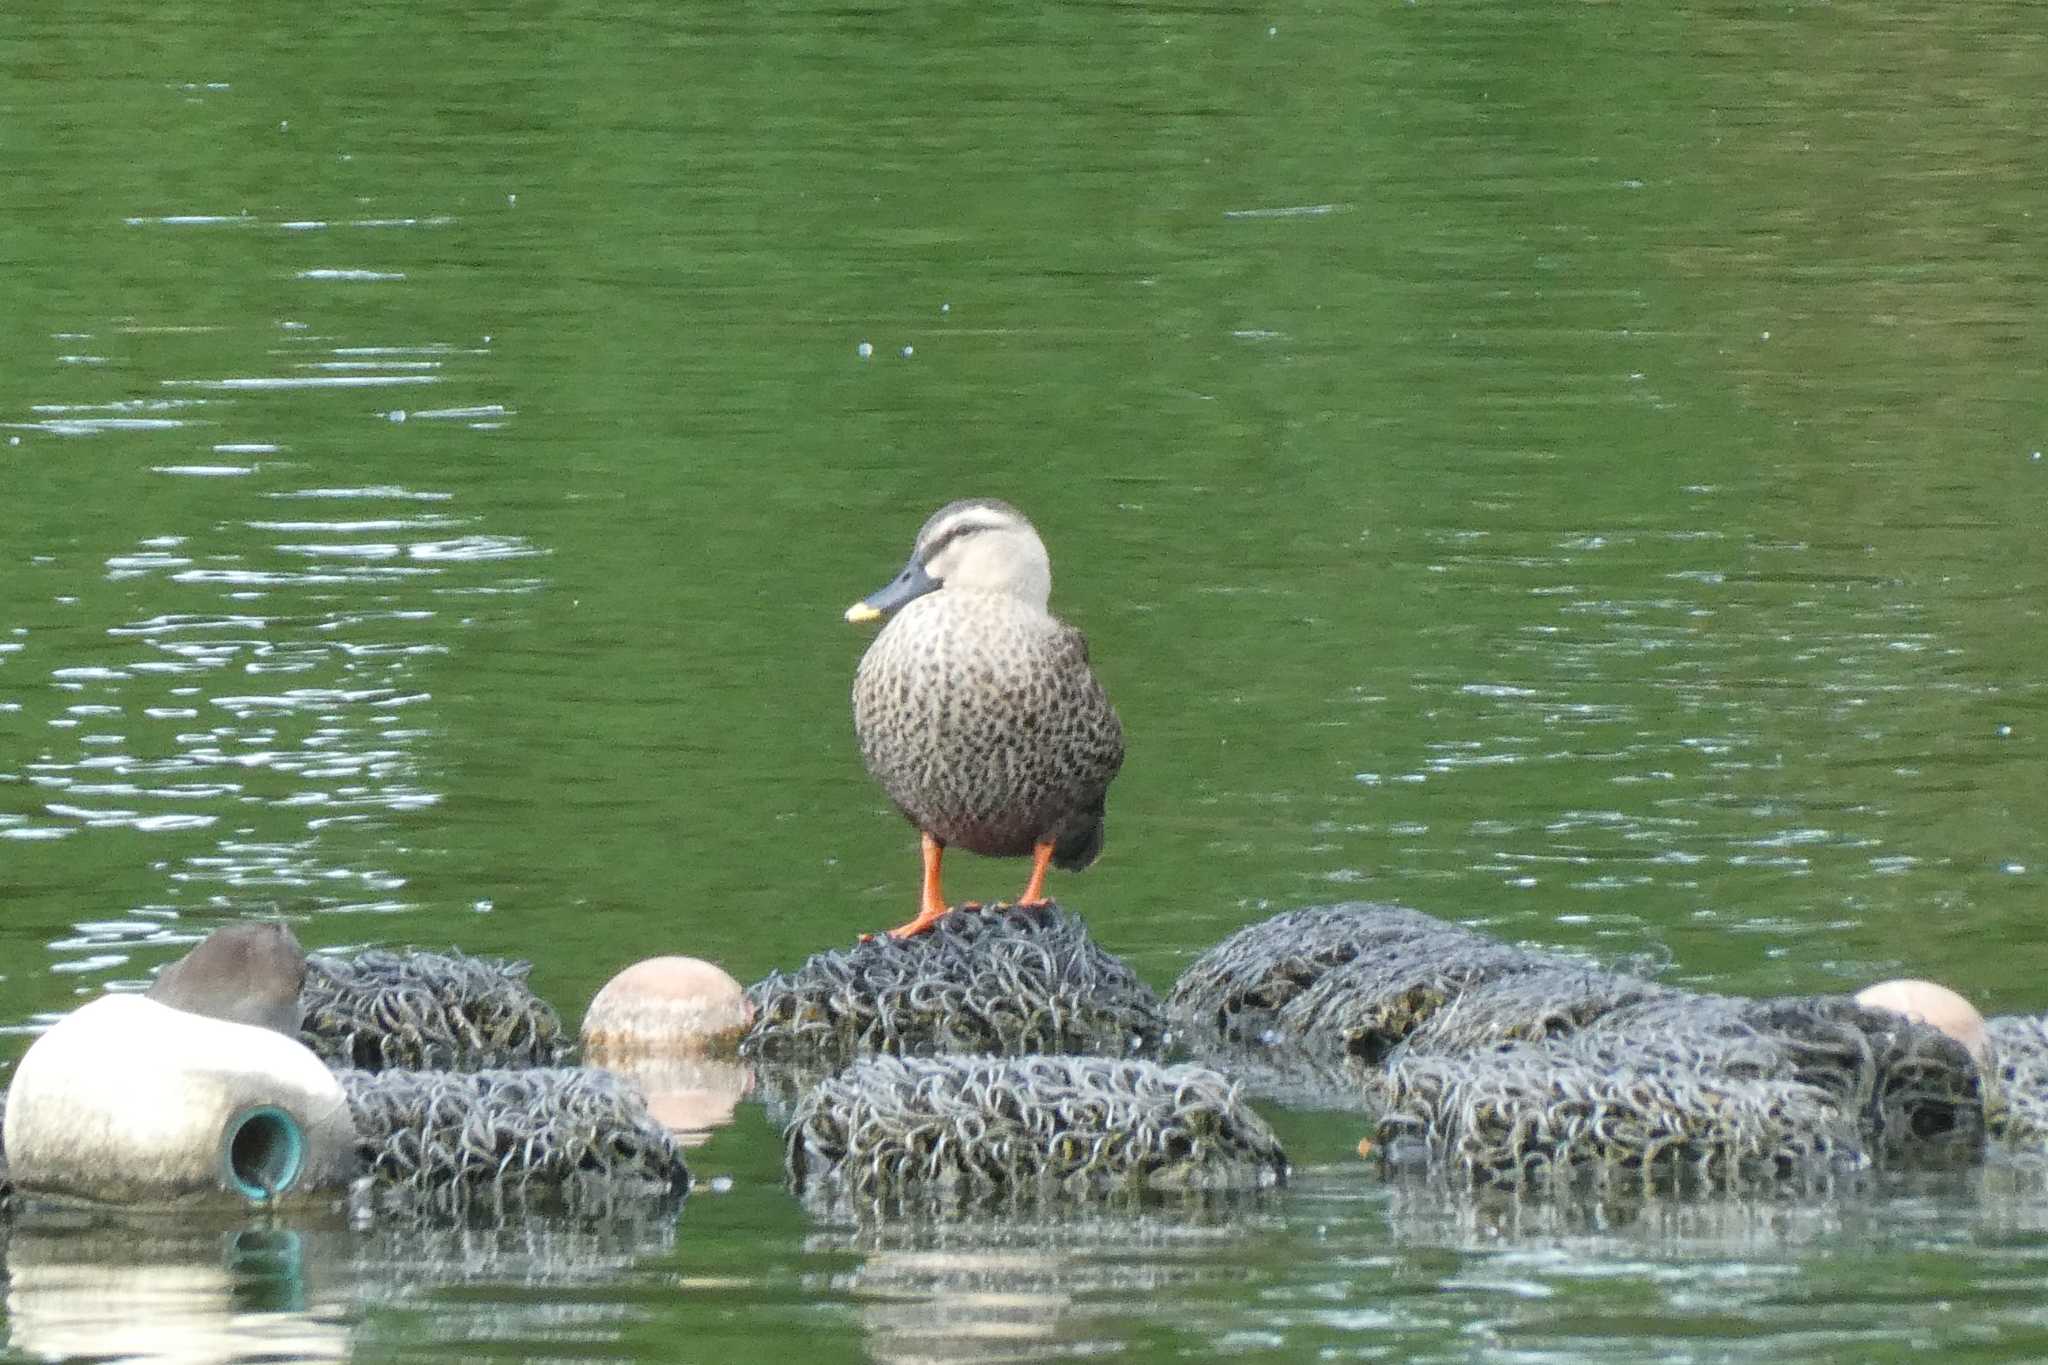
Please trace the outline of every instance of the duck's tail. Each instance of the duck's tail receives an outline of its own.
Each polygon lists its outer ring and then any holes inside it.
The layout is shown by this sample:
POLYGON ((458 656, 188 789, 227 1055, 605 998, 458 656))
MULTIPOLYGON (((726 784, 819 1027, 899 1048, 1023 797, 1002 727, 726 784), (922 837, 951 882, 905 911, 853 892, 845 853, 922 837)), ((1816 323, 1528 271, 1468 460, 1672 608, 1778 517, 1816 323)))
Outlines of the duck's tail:
POLYGON ((1056 838, 1052 862, 1055 866, 1065 871, 1078 872, 1092 864, 1100 854, 1104 840, 1105 806, 1099 801, 1092 810, 1078 814, 1056 838))

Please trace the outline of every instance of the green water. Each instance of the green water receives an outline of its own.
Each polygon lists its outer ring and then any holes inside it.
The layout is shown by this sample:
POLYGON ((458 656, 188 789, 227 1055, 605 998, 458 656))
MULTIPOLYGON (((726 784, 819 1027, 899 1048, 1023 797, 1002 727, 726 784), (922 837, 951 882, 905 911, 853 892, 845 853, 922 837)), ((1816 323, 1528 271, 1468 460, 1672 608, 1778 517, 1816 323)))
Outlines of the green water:
MULTIPOLYGON (((400 7, 28 4, 0 24, 0 1023, 21 1034, 111 985, 134 985, 222 920, 283 913, 309 947, 413 943, 519 956, 569 1017, 619 965, 663 951, 712 956, 745 980, 910 913, 916 842, 859 769, 846 694, 865 637, 838 613, 891 573, 938 502, 989 493, 1025 507, 1053 550, 1056 609, 1083 629, 1131 740, 1100 864, 1052 888, 1157 986, 1229 930, 1278 909, 1369 895, 1597 956, 1669 959, 1668 979, 1744 992, 1836 990, 1900 972, 1949 980, 1993 1012, 2043 1011, 2048 468, 2048 17, 2036 6, 1404 4, 400 7)), ((706 1185, 676 1226, 439 1237, 316 1226, 131 1235, 18 1229, 9 1250, 9 1341, 22 1356, 87 1350, 51 1324, 117 1312, 134 1356, 608 1359, 1632 1359, 2026 1357, 2048 1352, 2048 1203, 1985 1178, 1834 1203, 1655 1209, 1629 1220, 1444 1205, 1379 1184, 1351 1152, 1357 1119, 1276 1113, 1301 1175, 1283 1196, 1224 1213, 867 1228, 816 1223, 781 1191, 773 1124, 753 1105, 696 1157, 706 1185)), ((959 858, 949 890, 1012 895, 1023 867, 959 858)))

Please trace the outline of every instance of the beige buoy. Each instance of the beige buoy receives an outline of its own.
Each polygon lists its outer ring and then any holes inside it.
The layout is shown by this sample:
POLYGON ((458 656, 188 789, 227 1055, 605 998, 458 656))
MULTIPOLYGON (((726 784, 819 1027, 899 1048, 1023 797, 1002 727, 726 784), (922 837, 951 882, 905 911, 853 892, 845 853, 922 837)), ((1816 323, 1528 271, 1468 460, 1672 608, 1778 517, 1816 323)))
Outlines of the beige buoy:
POLYGON ((690 1144, 731 1120, 736 1103, 751 1089, 751 1073, 728 1059, 752 1021, 752 1008, 738 980, 712 963, 690 957, 664 956, 639 962, 618 973, 593 999, 583 1021, 582 1041, 588 1063, 634 1080, 644 1090, 652 1115, 690 1144))
POLYGON ((594 997, 582 1023, 582 1042, 588 1060, 599 1066, 614 1058, 707 1056, 733 1052, 752 1020, 752 1009, 738 980, 712 963, 690 957, 666 956, 638 962, 615 975, 594 997))
POLYGON ((1854 997, 1860 1006, 1896 1013, 1933 1027, 1965 1046, 1987 1077, 1993 1073, 1991 1041, 1982 1015, 1967 999, 1949 988, 1933 982, 1915 979, 1896 979, 1869 986, 1854 997))

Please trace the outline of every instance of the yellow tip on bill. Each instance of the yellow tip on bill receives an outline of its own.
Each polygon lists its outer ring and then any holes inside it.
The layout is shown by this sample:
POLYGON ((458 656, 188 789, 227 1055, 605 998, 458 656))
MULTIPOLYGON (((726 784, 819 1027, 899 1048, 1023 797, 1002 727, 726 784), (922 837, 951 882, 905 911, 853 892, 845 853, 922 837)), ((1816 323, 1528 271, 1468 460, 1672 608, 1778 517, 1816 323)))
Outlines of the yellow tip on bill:
POLYGON ((863 601, 858 602, 847 608, 844 614, 846 621, 853 623, 860 623, 875 620, 883 614, 863 601))

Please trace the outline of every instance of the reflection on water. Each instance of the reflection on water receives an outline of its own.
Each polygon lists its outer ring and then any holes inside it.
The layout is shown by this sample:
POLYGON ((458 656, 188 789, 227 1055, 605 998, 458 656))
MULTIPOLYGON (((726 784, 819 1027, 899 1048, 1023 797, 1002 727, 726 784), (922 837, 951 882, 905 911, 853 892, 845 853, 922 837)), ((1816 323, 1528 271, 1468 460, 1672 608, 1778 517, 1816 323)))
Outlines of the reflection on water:
POLYGON ((348 1357, 347 1296, 309 1276, 309 1264, 332 1263, 347 1242, 341 1230, 302 1231, 280 1226, 218 1226, 203 1217, 124 1224, 42 1213, 18 1216, 5 1244, 9 1344, 15 1351, 44 1358, 90 1358, 181 1365, 247 1360, 340 1360, 348 1357))
POLYGON ((756 1078, 751 1067, 730 1061, 705 1058, 627 1056, 604 1058, 601 1069, 626 1077, 640 1087, 653 1117, 674 1134, 685 1147, 700 1146, 718 1130, 730 1124, 739 1103, 753 1093, 756 1078))
POLYGON ((1174 1293, 1201 1281, 1234 1248, 1284 1226, 1269 1201, 1248 1197, 1148 1209, 1025 1211, 1005 1216, 983 1214, 881 1222, 822 1231, 806 1241, 811 1253, 857 1252, 858 1268, 831 1276, 831 1289, 856 1301, 870 1359, 889 1362, 959 1359, 1016 1361, 1055 1359, 1122 1349, 1118 1333, 1101 1322, 1137 1299, 1174 1293))
POLYGON ((1031 1361, 1150 1351, 1285 1360, 1389 1355, 1399 1359, 1564 1358, 1625 1361, 1676 1354, 1761 1362, 1849 1352, 1926 1330, 1929 1299, 1968 1307, 1957 1331, 2019 1343, 2042 1339, 2041 1300, 2026 1287, 2048 1272, 2048 1191, 2038 1170, 2010 1168, 1890 1181, 1818 1196, 1572 1201, 1445 1193, 1407 1184, 1382 1186, 1357 1163, 1304 1169, 1286 1192, 1191 1203, 815 1221, 781 1249, 722 1241, 722 1228, 757 1227, 775 1192, 710 1197, 733 1208, 691 1206, 682 1219, 624 1217, 601 1225, 540 1219, 501 1225, 348 1227, 320 1217, 227 1221, 192 1215, 126 1219, 35 1211, 17 1220, 7 1246, 9 1347, 20 1354, 163 1362, 519 1354, 591 1360, 658 1354, 682 1321, 717 1358, 746 1358, 800 1315, 821 1359, 1031 1361), (1974 1275, 1960 1257, 1975 1244, 1999 1263, 1999 1276, 1974 1275))
POLYGON ((114 1359, 170 1365, 233 1361, 346 1359, 378 1346, 389 1323, 399 1323, 406 1339, 417 1339, 422 1300, 462 1286, 524 1289, 470 1318, 432 1308, 428 1339, 557 1341, 565 1348, 617 1338, 617 1324, 634 1313, 532 1297, 537 1286, 564 1291, 612 1282, 675 1244, 674 1216, 621 1216, 599 1225, 537 1219, 497 1225, 348 1227, 334 1219, 300 1214, 249 1222, 199 1211, 126 1216, 33 1209, 18 1213, 5 1243, 9 1347, 36 1357, 114 1359))

